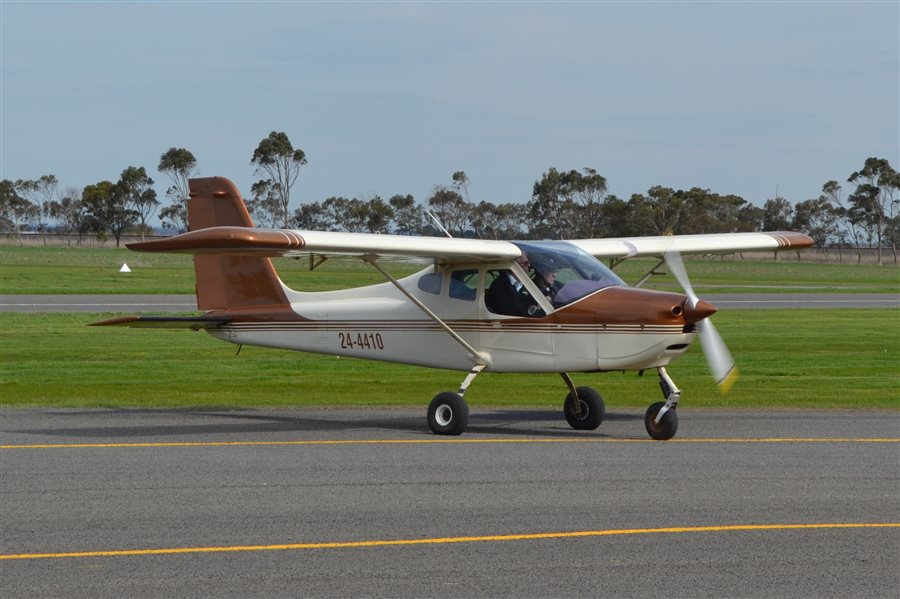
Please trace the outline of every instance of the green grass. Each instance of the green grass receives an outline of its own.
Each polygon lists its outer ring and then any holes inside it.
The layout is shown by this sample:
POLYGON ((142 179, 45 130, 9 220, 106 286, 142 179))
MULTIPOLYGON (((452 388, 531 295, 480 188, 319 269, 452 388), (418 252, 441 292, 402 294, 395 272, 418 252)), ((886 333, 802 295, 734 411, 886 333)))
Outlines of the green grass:
MULTIPOLYGON (((143 293, 154 294, 191 294, 194 288, 194 275, 191 258, 187 255, 138 253, 112 249, 22 247, 6 245, 0 247, 0 294, 83 294, 94 293, 117 294, 143 293), (125 275, 118 272, 124 261, 133 271, 125 275)), ((687 266, 694 285, 700 292, 752 291, 762 292, 800 291, 805 290, 827 292, 833 291, 900 292, 900 268, 893 265, 828 264, 787 261, 776 262, 747 260, 687 258, 687 266)), ((381 276, 370 267, 352 259, 332 259, 310 273, 308 260, 279 259, 275 261, 277 270, 287 285, 306 292, 382 282, 381 276)), ((616 270, 628 283, 633 283, 655 264, 655 260, 637 259, 622 263, 616 270)), ((425 266, 404 261, 393 261, 388 268, 395 277, 410 274, 425 266)), ((679 288, 671 276, 654 276, 646 287, 670 290, 679 288)))
MULTIPOLYGON (((384 406, 424 406, 439 391, 457 389, 463 373, 249 347, 236 356, 236 347, 195 332, 92 328, 84 325, 111 315, 105 314, 4 314, 0 315, 0 404, 7 406, 82 407, 137 407, 384 406)), ((683 391, 683 406, 717 407, 900 408, 900 310, 748 310, 716 315, 716 324, 738 362, 741 377, 729 395, 721 397, 709 377, 698 343, 668 370, 683 391)), ((465 395, 473 407, 504 406, 559 408, 566 391, 558 375, 487 374, 480 376, 465 395)), ((575 374, 575 384, 597 386, 610 407, 643 407, 661 398, 654 371, 639 377, 634 373, 575 374)))

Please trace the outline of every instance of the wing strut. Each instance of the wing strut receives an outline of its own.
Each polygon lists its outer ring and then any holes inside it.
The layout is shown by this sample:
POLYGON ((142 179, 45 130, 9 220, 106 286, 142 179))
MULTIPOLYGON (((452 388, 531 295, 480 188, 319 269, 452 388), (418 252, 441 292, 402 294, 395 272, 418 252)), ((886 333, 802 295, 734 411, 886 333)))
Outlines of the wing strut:
POLYGON ((377 256, 368 255, 361 257, 378 271, 402 293, 431 319, 464 348, 470 353, 468 357, 474 364, 486 367, 490 366, 491 360, 490 355, 485 352, 480 352, 471 345, 417 298, 410 293, 391 275, 382 268, 377 262, 377 256))

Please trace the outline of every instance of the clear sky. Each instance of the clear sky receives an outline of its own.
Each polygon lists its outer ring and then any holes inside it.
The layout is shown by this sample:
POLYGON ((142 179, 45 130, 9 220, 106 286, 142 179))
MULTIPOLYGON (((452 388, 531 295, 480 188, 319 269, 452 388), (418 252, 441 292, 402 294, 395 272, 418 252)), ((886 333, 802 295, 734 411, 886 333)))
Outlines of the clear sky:
POLYGON ((197 157, 201 176, 229 176, 246 195, 255 179, 250 161, 255 146, 271 131, 284 131, 309 157, 292 192, 293 206, 338 195, 365 198, 410 193, 423 203, 437 184, 450 185, 453 171, 466 171, 472 201, 526 202, 534 184, 550 166, 563 170, 591 167, 607 178, 610 192, 624 199, 658 185, 686 189, 697 185, 721 194, 734 193, 760 206, 777 191, 793 203, 817 196, 827 179, 843 181, 870 156, 885 158, 900 169, 900 4, 896 2, 582 2, 574 3, 364 2, 11 2, 2 0, 2 81, 0 177, 16 180, 55 174, 64 188, 117 179, 126 166, 145 166, 165 204, 166 178, 155 170, 161 154, 172 146, 187 148, 197 157))

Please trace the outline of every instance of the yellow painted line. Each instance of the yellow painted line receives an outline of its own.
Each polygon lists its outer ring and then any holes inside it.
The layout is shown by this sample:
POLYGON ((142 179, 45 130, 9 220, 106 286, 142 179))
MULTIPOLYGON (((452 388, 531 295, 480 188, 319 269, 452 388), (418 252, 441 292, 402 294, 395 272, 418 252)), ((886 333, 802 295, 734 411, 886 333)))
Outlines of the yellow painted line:
MULTIPOLYGON (((0 449, 70 449, 93 448, 168 448, 193 447, 284 446, 339 445, 447 444, 578 443, 663 443, 647 438, 625 438, 621 439, 599 438, 502 438, 490 439, 428 438, 421 439, 304 440, 282 441, 230 441, 186 442, 107 443, 33 444, 20 444, 0 445, 0 449)), ((664 443, 900 443, 900 438, 685 438, 668 440, 664 443)))
POLYGON ((363 548, 485 542, 496 542, 563 539, 634 535, 684 533, 762 531, 797 530, 900 528, 900 523, 816 523, 810 524, 772 524, 625 529, 594 530, 582 531, 500 535, 467 536, 409 539, 259 545, 195 547, 46 553, 0 554, 0 560, 15 560, 61 558, 142 556, 157 555, 302 550, 363 548))

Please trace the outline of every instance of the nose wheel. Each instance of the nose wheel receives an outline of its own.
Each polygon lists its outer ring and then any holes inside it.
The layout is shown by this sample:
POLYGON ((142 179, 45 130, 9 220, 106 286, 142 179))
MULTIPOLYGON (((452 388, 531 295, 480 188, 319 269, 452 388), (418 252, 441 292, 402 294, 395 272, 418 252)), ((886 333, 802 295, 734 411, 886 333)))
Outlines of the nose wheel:
POLYGON ((660 412, 667 402, 656 402, 647 409, 644 420, 646 429, 650 437, 656 440, 668 440, 674 437, 676 433, 678 425, 678 420, 676 411, 673 407, 666 411, 660 416, 660 412))
POLYGON ((658 371, 660 388, 666 401, 653 403, 645 412, 645 427, 650 437, 656 440, 668 440, 674 437, 677 431, 678 423, 676 407, 681 395, 681 391, 672 380, 664 367, 658 367, 658 371))

